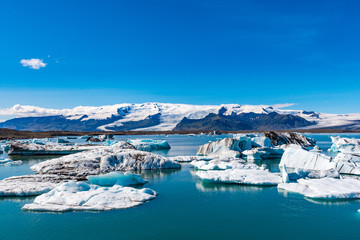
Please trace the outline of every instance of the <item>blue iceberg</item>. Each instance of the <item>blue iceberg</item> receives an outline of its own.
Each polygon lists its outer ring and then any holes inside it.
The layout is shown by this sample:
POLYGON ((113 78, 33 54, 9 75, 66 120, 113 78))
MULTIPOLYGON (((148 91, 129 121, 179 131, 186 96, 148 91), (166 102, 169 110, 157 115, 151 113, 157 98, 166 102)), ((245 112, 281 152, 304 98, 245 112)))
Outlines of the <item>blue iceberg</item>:
POLYGON ((109 186, 119 185, 124 186, 137 185, 141 184, 145 184, 147 181, 142 178, 141 175, 128 172, 122 173, 124 172, 111 172, 109 173, 100 175, 88 176, 87 178, 90 182, 91 184, 108 187, 109 186))

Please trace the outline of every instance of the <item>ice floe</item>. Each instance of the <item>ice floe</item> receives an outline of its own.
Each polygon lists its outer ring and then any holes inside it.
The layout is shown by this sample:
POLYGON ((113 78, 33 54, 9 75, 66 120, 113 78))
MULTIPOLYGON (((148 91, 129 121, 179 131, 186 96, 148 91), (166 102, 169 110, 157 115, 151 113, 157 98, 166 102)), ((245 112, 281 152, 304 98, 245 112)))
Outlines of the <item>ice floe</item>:
POLYGON ((212 160, 210 161, 195 161, 191 162, 191 165, 193 165, 195 169, 202 170, 222 170, 238 168, 243 168, 243 162, 245 161, 239 160, 224 161, 222 160, 212 160))
POLYGON ((346 179, 324 178, 318 179, 300 179, 295 183, 281 183, 278 185, 278 189, 286 190, 286 191, 298 193, 310 198, 321 199, 349 199, 360 198, 360 181, 353 179, 346 179))
POLYGON ((142 178, 140 174, 134 174, 130 172, 109 172, 111 173, 103 174, 99 175, 89 176, 87 178, 91 184, 93 184, 101 186, 111 186, 116 185, 127 186, 134 185, 145 184, 147 181, 142 178))
POLYGON ((54 188, 60 183, 64 181, 64 177, 53 175, 25 175, 23 176, 16 176, 5 179, 0 181, 0 197, 19 196, 19 197, 40 195, 41 194, 49 191, 54 188))
POLYGON ((76 211, 100 211, 116 209, 123 209, 138 206, 147 201, 154 199, 158 193, 148 188, 138 189, 116 185, 112 187, 102 187, 94 185, 90 185, 84 182, 68 182, 60 185, 49 192, 41 195, 35 198, 33 203, 27 204, 22 208, 23 210, 42 211, 53 211, 57 212, 76 211))
POLYGON ((9 147, 8 154, 11 155, 28 155, 26 156, 33 155, 64 155, 71 154, 82 151, 90 149, 95 147, 97 146, 79 145, 65 145, 51 142, 47 142, 43 144, 27 142, 14 141, 9 143, 9 147))
POLYGON ((213 171, 215 170, 207 171, 197 171, 196 174, 199 177, 204 181, 208 182, 229 183, 241 184, 254 185, 276 185, 282 182, 281 178, 278 174, 272 173, 267 170, 264 170, 259 167, 255 165, 243 165, 242 169, 240 168, 230 169, 222 171, 213 171))

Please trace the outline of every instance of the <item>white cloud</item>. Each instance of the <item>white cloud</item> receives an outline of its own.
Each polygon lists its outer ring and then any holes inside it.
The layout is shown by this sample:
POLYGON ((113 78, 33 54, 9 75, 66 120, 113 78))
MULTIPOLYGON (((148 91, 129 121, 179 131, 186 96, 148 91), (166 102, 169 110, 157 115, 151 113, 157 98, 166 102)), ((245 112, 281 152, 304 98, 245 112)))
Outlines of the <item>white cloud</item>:
POLYGON ((42 61, 44 60, 33 58, 31 59, 23 59, 19 62, 25 67, 29 67, 33 69, 40 69, 41 67, 45 67, 47 64, 42 61))

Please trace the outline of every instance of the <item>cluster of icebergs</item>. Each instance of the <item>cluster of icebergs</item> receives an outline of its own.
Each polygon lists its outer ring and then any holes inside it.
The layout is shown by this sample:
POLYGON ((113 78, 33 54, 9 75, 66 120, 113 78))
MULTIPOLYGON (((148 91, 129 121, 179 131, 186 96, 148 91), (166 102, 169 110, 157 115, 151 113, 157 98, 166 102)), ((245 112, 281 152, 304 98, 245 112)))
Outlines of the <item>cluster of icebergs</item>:
MULTIPOLYGON (((315 142, 311 139, 295 133, 280 133, 270 132, 262 134, 237 134, 230 138, 223 139, 200 146, 196 156, 185 156, 165 157, 152 153, 151 151, 171 148, 167 141, 151 140, 139 140, 117 141, 107 145, 96 145, 86 150, 39 163, 30 168, 37 174, 6 178, 0 181, 0 196, 37 196, 33 203, 24 205, 23 210, 42 211, 56 211, 101 210, 120 209, 137 206, 156 197, 157 193, 149 188, 133 188, 132 185, 144 185, 147 181, 140 175, 134 173, 146 170, 182 168, 180 162, 189 162, 195 168, 195 173, 202 181, 206 182, 263 186, 277 186, 279 190, 299 193, 310 198, 328 199, 337 198, 360 198, 360 181, 352 178, 346 178, 341 174, 360 175, 360 155, 355 151, 348 151, 350 143, 353 149, 358 149, 360 141, 352 139, 332 138, 333 143, 332 152, 336 149, 340 152, 333 158, 322 153, 316 145, 310 152, 307 148, 314 146, 315 142), (273 158, 282 157, 279 166, 281 173, 270 172, 265 166, 259 166, 248 160, 273 158)), ((36 144, 36 150, 46 145, 32 143, 25 143, 27 149, 31 149, 36 144)))
POLYGON ((360 180, 348 176, 354 175, 360 175, 360 155, 353 151, 348 152, 340 150, 346 144, 351 143, 355 149, 359 147, 359 141, 355 139, 332 137, 333 144, 330 151, 333 151, 337 145, 339 152, 334 158, 315 151, 308 151, 296 145, 291 145, 286 148, 279 165, 282 173, 283 183, 279 184, 278 188, 286 191, 299 193, 309 198, 324 199, 345 199, 360 198, 360 180), (294 172, 287 173, 290 168, 294 172))
POLYGON ((139 205, 156 197, 156 192, 150 189, 136 189, 128 186, 143 184, 147 182, 140 175, 124 171, 139 171, 159 169, 174 169, 182 167, 179 163, 165 157, 149 152, 136 150, 132 144, 124 141, 108 146, 98 146, 85 151, 38 163, 30 168, 37 174, 6 178, 0 181, 0 196, 35 196, 39 195, 32 204, 27 204, 22 208, 26 210, 47 211, 97 210, 121 209, 139 205))

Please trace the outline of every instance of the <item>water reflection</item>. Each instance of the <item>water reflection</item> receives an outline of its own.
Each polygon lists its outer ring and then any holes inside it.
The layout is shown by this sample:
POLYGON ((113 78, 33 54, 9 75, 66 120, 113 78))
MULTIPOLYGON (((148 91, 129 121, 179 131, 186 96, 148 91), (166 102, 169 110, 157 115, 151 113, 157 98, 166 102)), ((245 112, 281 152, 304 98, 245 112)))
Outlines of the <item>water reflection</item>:
POLYGON ((165 178, 178 172, 182 170, 180 168, 178 169, 164 169, 150 170, 146 170, 136 173, 141 173, 141 176, 145 179, 160 179, 165 178))
POLYGON ((299 193, 291 192, 287 191, 283 189, 278 189, 278 192, 282 195, 287 198, 301 197, 301 196, 306 200, 312 203, 324 205, 335 205, 333 206, 340 205, 344 205, 352 203, 360 203, 360 199, 353 199, 347 198, 349 199, 316 199, 307 197, 299 193))
POLYGON ((17 196, 19 197, 11 196, 4 196, 0 197, 0 202, 8 201, 15 202, 27 202, 32 201, 37 197, 35 196, 31 196, 23 197, 17 196))
POLYGON ((226 192, 232 192, 239 191, 248 192, 261 191, 265 188, 270 188, 275 186, 264 186, 244 185, 239 184, 221 183, 216 183, 206 182, 199 180, 197 181, 196 182, 196 186, 197 190, 204 192, 213 192, 217 191, 226 192))

